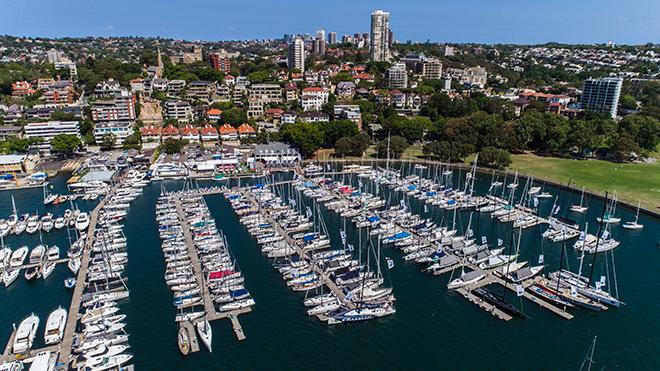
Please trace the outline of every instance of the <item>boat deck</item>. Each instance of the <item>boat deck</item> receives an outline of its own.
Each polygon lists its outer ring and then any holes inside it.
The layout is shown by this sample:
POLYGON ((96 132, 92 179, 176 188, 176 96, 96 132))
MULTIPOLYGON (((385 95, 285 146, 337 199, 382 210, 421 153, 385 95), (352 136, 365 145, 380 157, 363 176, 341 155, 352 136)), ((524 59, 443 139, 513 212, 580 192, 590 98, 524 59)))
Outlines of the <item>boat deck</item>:
POLYGON ((190 321, 186 321, 184 322, 180 322, 178 326, 186 328, 187 331, 189 336, 190 342, 190 353, 198 352, 200 349, 198 338, 195 327, 190 321))

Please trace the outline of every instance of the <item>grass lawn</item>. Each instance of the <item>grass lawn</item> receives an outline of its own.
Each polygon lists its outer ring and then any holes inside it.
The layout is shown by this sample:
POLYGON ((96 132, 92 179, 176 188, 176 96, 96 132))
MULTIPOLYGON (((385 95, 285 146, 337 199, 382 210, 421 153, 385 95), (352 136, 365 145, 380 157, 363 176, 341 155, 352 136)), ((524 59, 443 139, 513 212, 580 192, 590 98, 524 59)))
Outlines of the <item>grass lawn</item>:
POLYGON ((545 179, 566 184, 572 177, 571 184, 579 188, 583 186, 595 193, 602 194, 606 191, 612 192, 616 191, 619 199, 635 205, 639 199, 644 207, 653 210, 660 207, 660 163, 650 164, 641 164, 633 163, 619 164, 606 161, 594 160, 575 160, 536 156, 532 154, 524 154, 522 155, 512 155, 512 163, 508 170, 518 171, 526 175, 532 175, 538 179, 545 179))

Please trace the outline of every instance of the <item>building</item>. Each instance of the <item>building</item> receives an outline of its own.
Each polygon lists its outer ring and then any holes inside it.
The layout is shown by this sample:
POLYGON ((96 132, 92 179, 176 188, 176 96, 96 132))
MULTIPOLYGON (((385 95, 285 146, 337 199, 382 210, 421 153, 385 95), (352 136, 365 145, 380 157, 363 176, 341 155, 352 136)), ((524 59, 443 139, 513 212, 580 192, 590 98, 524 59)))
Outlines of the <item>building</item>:
POLYGON ((313 111, 308 111, 310 112, 305 112, 301 113, 298 117, 301 122, 329 122, 330 119, 329 115, 323 112, 313 111))
POLYGON ((238 131, 238 135, 240 139, 253 138, 255 138, 257 134, 256 131, 253 127, 246 123, 244 123, 239 126, 237 130, 238 131))
POLYGON ((53 49, 51 49, 46 52, 48 63, 53 64, 60 62, 64 59, 66 58, 63 52, 53 49))
POLYGON ((0 140, 5 140, 10 137, 21 138, 22 136, 23 127, 21 126, 0 125, 0 140))
POLYGON ((398 63, 393 63, 391 67, 386 71, 386 75, 388 87, 393 88, 407 88, 408 83, 407 72, 405 63, 397 62, 398 63))
POLYGON ((312 52, 315 54, 324 55, 326 51, 326 43, 324 39, 320 39, 316 38, 318 39, 313 40, 312 47, 313 45, 312 52))
POLYGON ((486 85, 487 81, 487 70, 483 67, 478 66, 465 69, 465 74, 463 77, 462 82, 469 85, 476 86, 482 88, 486 85))
POLYGON ((287 65, 289 69, 297 69, 304 73, 305 67, 305 46, 304 41, 300 38, 296 38, 289 44, 288 51, 287 65))
POLYGON ((337 43, 337 33, 335 32, 329 32, 328 35, 327 42, 329 45, 333 45, 337 43))
POLYGON ((202 52, 202 48, 198 46, 194 46, 192 52, 186 52, 179 54, 173 55, 169 58, 173 64, 183 63, 184 64, 191 64, 195 62, 198 62, 203 60, 202 52))
POLYGON ((137 92, 144 92, 145 90, 145 86, 144 79, 140 78, 137 78, 130 80, 130 86, 132 91, 137 92))
POLYGON ((225 74, 229 74, 231 70, 231 62, 230 58, 226 56, 226 52, 225 54, 217 52, 209 53, 209 59, 212 66, 216 70, 224 72, 225 74))
POLYGON ((224 141, 234 141, 238 139, 238 133, 237 129, 232 126, 228 124, 225 124, 220 127, 218 131, 219 131, 220 138, 224 141))
POLYGON ((201 137, 202 142, 206 143, 209 142, 217 142, 219 138, 218 130, 210 124, 206 124, 200 131, 201 137))
POLYGON ((282 90, 280 86, 276 84, 256 84, 250 86, 249 90, 250 97, 258 97, 264 104, 273 103, 282 103, 282 90))
POLYGON ((582 95, 580 100, 582 107, 587 111, 597 112, 607 114, 612 118, 616 117, 617 111, 623 80, 622 78, 604 78, 588 79, 583 82, 582 95))
MULTIPOLYGON (((37 107, 26 110, 26 115, 27 119, 32 120, 49 120, 55 111, 60 111, 65 113, 74 115, 77 118, 82 118, 83 114, 83 107, 76 105, 66 105, 68 106, 58 107, 51 106, 41 107, 37 107)), ((5 118, 5 123, 9 123, 8 122, 5 118)))
POLYGON ((43 93, 44 103, 51 105, 65 105, 73 103, 74 99, 74 92, 72 87, 70 86, 62 88, 53 88, 54 84, 49 89, 43 93))
POLYGON ((434 80, 440 80, 442 77, 442 64, 439 60, 432 58, 427 58, 421 62, 422 68, 422 74, 425 79, 434 80))
POLYGON ((187 98, 195 99, 208 102, 213 100, 213 98, 217 89, 217 85, 215 82, 203 81, 193 81, 188 84, 188 88, 186 94, 187 98))
POLYGON ((248 106, 247 117, 250 119, 255 119, 261 117, 263 117, 265 113, 264 100, 258 96, 250 96, 248 102, 248 106))
POLYGON ((171 124, 161 129, 161 137, 163 140, 170 139, 180 139, 180 134, 178 128, 177 128, 171 124))
POLYGON ((12 97, 16 97, 19 98, 29 96, 35 94, 38 90, 34 89, 30 83, 26 81, 17 81, 11 84, 12 97))
POLYGON ((282 113, 281 118, 281 123, 284 124, 291 124, 295 123, 297 118, 297 114, 295 112, 291 111, 287 111, 287 112, 282 113))
POLYGON ((338 82, 335 91, 335 93, 339 99, 351 99, 354 95, 356 90, 356 86, 353 82, 349 81, 340 81, 342 82, 338 82))
POLYGON ((55 136, 63 134, 80 136, 79 123, 78 121, 50 121, 44 122, 29 123, 24 126, 24 138, 43 138, 43 142, 34 146, 42 153, 50 153, 50 142, 55 136))
POLYGON ((300 162, 301 157, 298 151, 286 144, 279 142, 272 142, 267 144, 259 144, 254 146, 254 158, 255 162, 260 162, 267 166, 292 166, 300 162))
POLYGON ((380 10, 377 10, 371 14, 371 24, 370 47, 370 57, 371 61, 386 61, 390 59, 389 44, 389 21, 390 15, 388 12, 384 12, 380 10))
POLYGON ((354 122, 357 126, 360 131, 362 127, 362 120, 360 106, 358 105, 342 105, 336 104, 333 108, 333 114, 335 120, 349 120, 354 122))
POLYGON ((8 155, 0 155, 0 173, 12 173, 16 174, 23 173, 31 173, 36 166, 37 162, 33 157, 25 154, 17 155, 12 154, 8 155))
POLYGON ((301 103, 304 111, 320 111, 323 105, 328 102, 329 94, 325 89, 318 87, 306 87, 302 91, 301 103))
POLYGON ((285 101, 288 102, 292 102, 298 100, 298 89, 296 84, 294 83, 290 83, 285 85, 284 89, 285 93, 285 101))
POLYGON ((193 118, 193 111, 191 106, 189 102, 185 101, 177 100, 168 100, 165 104, 165 110, 167 119, 174 119, 182 123, 186 123, 190 122, 193 118))
POLYGON ((96 143, 102 143, 102 138, 107 134, 111 134, 115 136, 115 147, 120 147, 123 145, 125 138, 133 133, 132 123, 127 121, 109 121, 95 124, 94 129, 94 135, 96 143))
POLYGON ((141 138, 143 142, 155 142, 160 140, 161 129, 162 128, 151 125, 146 126, 142 127, 140 129, 141 138))
POLYGON ((93 101, 91 109, 92 119, 94 122, 117 121, 133 121, 136 119, 135 104, 135 98, 134 94, 124 89, 122 89, 117 92, 114 92, 110 97, 106 97, 99 99, 93 101))
POLYGON ((444 50, 444 56, 454 56, 455 54, 454 47, 453 47, 449 45, 445 45, 444 50))
POLYGON ((189 124, 184 126, 179 130, 181 137, 181 139, 186 140, 187 140, 192 143, 199 142, 200 140, 199 134, 199 130, 195 127, 189 124))
POLYGON ((220 120, 222 112, 224 112, 222 110, 215 108, 210 108, 206 113, 207 118, 210 120, 220 120))

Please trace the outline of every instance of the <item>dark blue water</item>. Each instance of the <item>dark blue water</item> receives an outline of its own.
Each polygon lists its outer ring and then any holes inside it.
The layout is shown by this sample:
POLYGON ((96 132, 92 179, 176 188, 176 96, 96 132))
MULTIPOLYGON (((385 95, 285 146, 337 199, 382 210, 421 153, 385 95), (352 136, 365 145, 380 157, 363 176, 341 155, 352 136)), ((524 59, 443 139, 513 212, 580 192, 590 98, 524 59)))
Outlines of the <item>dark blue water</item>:
MULTIPOLYGON (((598 368, 635 369, 656 369, 660 367, 660 320, 660 275, 657 268, 660 251, 657 246, 660 236, 658 221, 642 215, 639 222, 646 225, 642 231, 629 232, 616 225, 612 230, 613 237, 622 242, 615 252, 619 294, 628 305, 598 314, 576 309, 574 319, 567 321, 531 303, 509 295, 512 301, 523 308, 530 318, 505 322, 496 319, 459 295, 445 290, 449 275, 434 277, 422 273, 419 266, 402 261, 400 252, 385 247, 383 254, 395 259, 395 266, 385 277, 395 290, 397 314, 379 320, 332 327, 306 315, 302 302, 304 294, 291 292, 240 224, 223 196, 207 196, 207 202, 219 228, 223 231, 246 279, 245 284, 257 302, 252 312, 239 317, 247 339, 237 342, 228 320, 213 321, 214 351, 211 355, 204 349, 185 358, 178 353, 171 294, 163 280, 164 264, 154 216, 154 206, 162 186, 172 190, 182 183, 158 182, 146 187, 142 196, 133 202, 126 224, 129 254, 127 273, 131 297, 123 305, 135 364, 138 369, 156 370, 259 369, 407 369, 578 369, 594 336, 598 336, 594 359, 598 368)), ((10 337, 11 324, 33 311, 45 321, 47 314, 58 305, 68 306, 70 293, 63 288, 62 281, 69 273, 62 265, 46 282, 26 283, 22 277, 7 290, 0 287, 0 334, 10 337)), ((539 238, 545 227, 535 227, 522 231, 521 256, 534 262, 543 252, 549 270, 558 268, 562 244, 553 244, 539 238)), ((476 236, 486 235, 491 242, 501 237, 508 244, 511 238, 511 226, 491 221, 489 216, 474 213, 472 223, 476 236)), ((39 207, 41 190, 15 191, 18 209, 39 207)), ((589 200, 590 211, 584 215, 569 215, 579 221, 590 220, 590 233, 596 233, 595 219, 603 208, 599 200, 589 200)), ((339 230, 345 223, 334 214, 323 212, 334 246, 340 245, 339 230)), ((15 249, 24 238, 29 246, 38 244, 38 237, 10 237, 5 242, 15 249)), ((544 190, 560 197, 567 210, 570 195, 547 185, 544 190)), ((429 207, 428 215, 439 222, 452 217, 434 207, 429 207)), ((477 190, 484 193, 490 183, 490 174, 478 175, 477 190)), ((575 270, 578 263, 570 241, 566 246, 568 264, 575 270)), ((0 202, 7 215, 10 211, 9 192, 0 192, 0 202)), ((469 212, 458 212, 457 228, 467 228, 469 212)), ((46 237, 65 245, 66 232, 52 232, 46 237)), ((358 234, 347 222, 349 243, 358 244, 358 234)), ((620 208, 618 214, 625 221, 634 219, 634 211, 620 208)), ((545 200, 540 207, 543 215, 549 213, 553 200, 545 200)), ((400 196, 381 189, 381 194, 395 203, 400 196)), ((594 277, 604 271, 602 258, 596 261, 594 277)), ((411 209, 423 213, 422 205, 411 199, 411 209)), ((579 195, 573 194, 573 203, 579 201, 579 195)))

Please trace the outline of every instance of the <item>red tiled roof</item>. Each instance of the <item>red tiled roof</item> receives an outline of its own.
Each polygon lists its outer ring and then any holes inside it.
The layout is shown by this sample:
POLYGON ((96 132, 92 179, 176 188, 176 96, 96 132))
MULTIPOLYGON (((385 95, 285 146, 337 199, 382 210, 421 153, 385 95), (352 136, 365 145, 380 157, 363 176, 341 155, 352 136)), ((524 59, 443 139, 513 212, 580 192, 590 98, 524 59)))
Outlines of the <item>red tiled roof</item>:
POLYGON ((219 129, 220 134, 228 134, 237 133, 237 131, 235 128, 228 124, 223 124, 219 129))
POLYGON ((180 133, 183 135, 190 135, 190 134, 194 135, 198 135, 199 134, 199 130, 195 127, 191 125, 187 125, 180 129, 180 133))
POLYGON ((221 110, 216 108, 212 108, 207 111, 207 115, 218 115, 222 114, 223 111, 221 110))
POLYGON ((147 126, 140 128, 140 132, 142 136, 158 136, 160 133, 160 128, 152 125, 148 126, 147 126))
POLYGON ((161 135, 168 135, 170 136, 179 134, 179 130, 177 128, 170 124, 170 125, 162 129, 161 133, 163 134, 161 135))
POLYGON ((208 135, 212 134, 217 135, 218 133, 217 129, 211 125, 206 124, 201 130, 201 134, 204 135, 208 135))
POLYGON ((284 110, 277 108, 270 108, 265 111, 266 114, 279 115, 281 115, 284 111, 284 110))
POLYGON ((245 123, 238 127, 238 132, 241 133, 256 133, 255 129, 251 126, 245 123))
POLYGON ((318 87, 309 87, 302 89, 303 93, 308 92, 322 92, 323 90, 322 88, 318 87))

